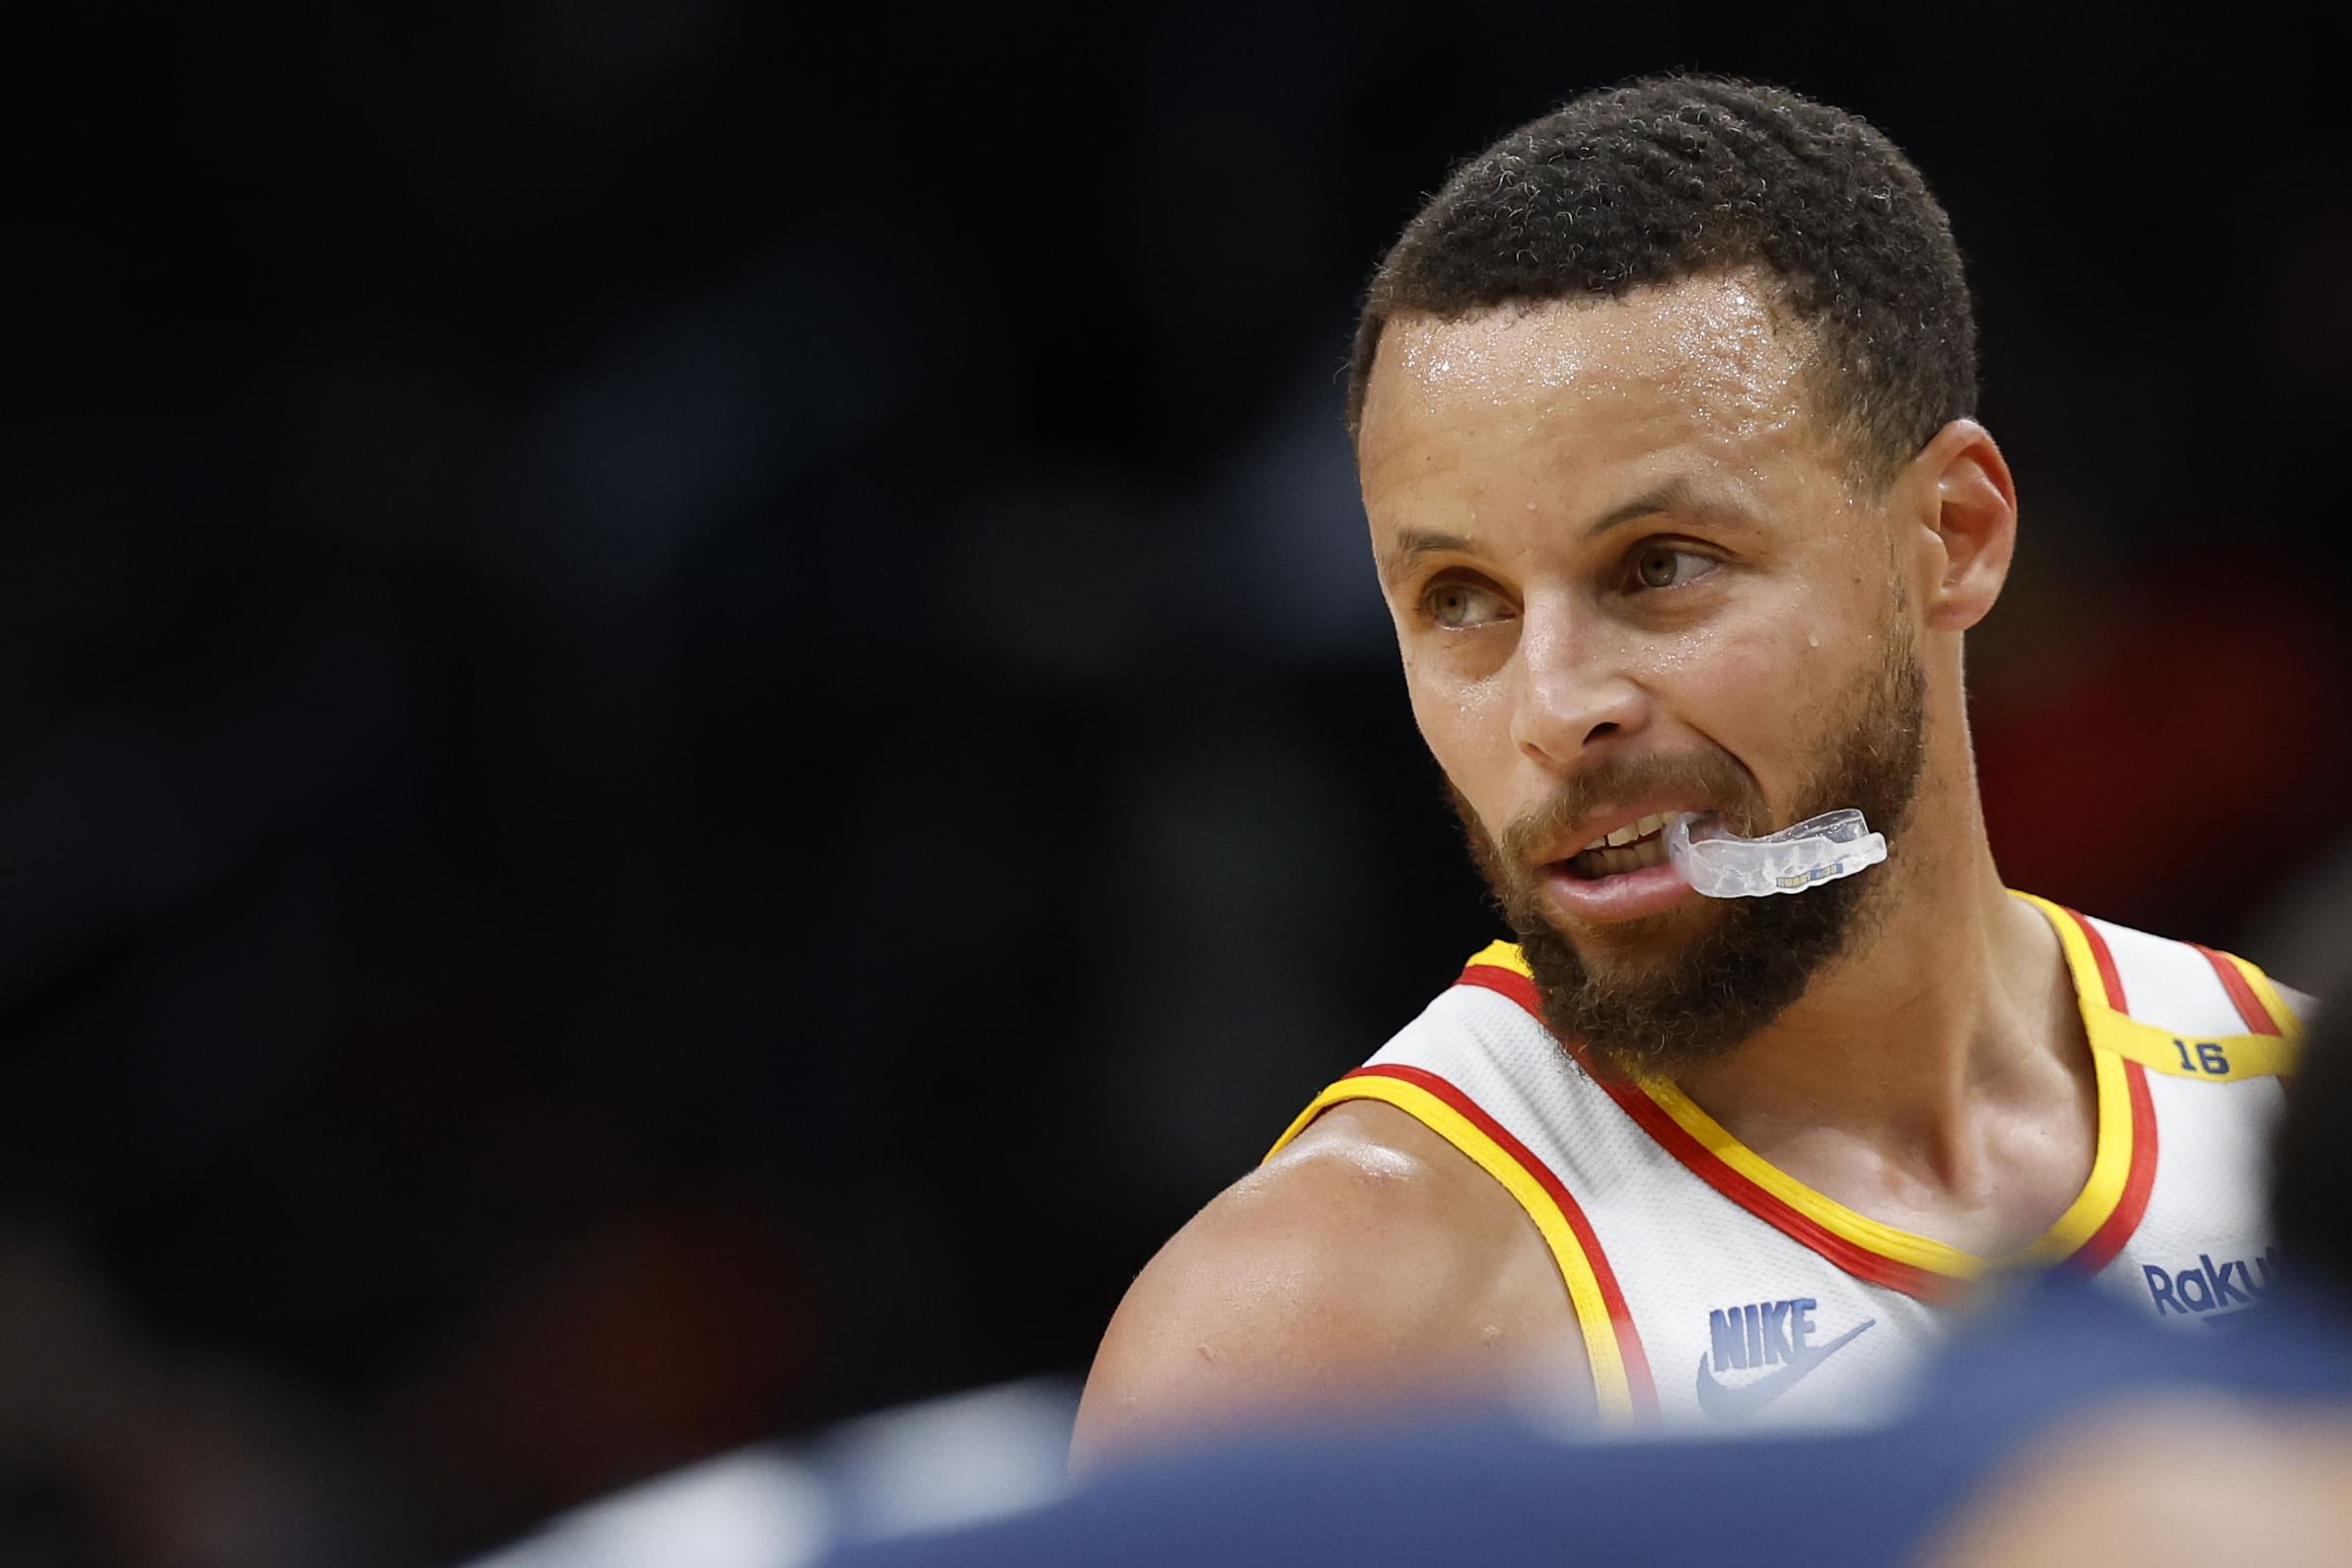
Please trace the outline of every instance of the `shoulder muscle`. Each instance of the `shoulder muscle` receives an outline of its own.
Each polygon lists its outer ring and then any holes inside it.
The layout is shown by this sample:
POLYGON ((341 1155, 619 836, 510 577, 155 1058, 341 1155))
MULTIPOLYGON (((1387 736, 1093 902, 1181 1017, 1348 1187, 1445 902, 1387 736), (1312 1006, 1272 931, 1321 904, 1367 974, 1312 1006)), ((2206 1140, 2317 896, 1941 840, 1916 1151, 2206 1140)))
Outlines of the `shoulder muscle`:
POLYGON ((1140 1275, 1109 1326, 1087 1386, 1073 1453, 1079 1462, 1163 1436, 1248 1420, 1295 1420, 1309 1413, 1411 1397, 1473 1396, 1531 1377, 1589 1396, 1582 1347, 1564 1289, 1538 1233, 1506 1192, 1431 1131, 1391 1106, 1356 1103, 1332 1108, 1268 1164, 1220 1195, 1165 1247, 1140 1275))

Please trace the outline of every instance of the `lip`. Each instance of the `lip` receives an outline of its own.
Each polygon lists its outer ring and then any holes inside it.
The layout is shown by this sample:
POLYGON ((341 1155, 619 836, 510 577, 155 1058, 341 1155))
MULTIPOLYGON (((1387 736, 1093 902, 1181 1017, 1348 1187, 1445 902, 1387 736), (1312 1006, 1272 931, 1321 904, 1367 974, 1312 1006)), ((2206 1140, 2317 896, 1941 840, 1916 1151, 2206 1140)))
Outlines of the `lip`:
POLYGON ((1594 881, 1576 876, 1564 860, 1546 864, 1541 871, 1542 886, 1556 907, 1580 923, 1603 924, 1633 920, 1666 911, 1700 896, 1670 861, 1594 881))
POLYGON ((1573 838, 1563 838, 1566 848, 1538 863, 1535 870, 1547 894, 1560 911, 1581 924, 1605 924, 1638 919, 1668 910, 1699 896, 1670 861, 1594 881, 1576 876, 1569 861, 1595 840, 1651 815, 1705 815, 1714 809, 1687 801, 1653 800, 1615 809, 1578 825, 1573 838))

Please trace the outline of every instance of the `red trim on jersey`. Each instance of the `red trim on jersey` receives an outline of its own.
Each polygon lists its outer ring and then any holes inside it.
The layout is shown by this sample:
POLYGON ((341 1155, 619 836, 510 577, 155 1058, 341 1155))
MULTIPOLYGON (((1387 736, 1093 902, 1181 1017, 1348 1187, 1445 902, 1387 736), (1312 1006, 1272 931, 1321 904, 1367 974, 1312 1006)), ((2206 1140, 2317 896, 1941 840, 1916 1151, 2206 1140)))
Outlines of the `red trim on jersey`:
POLYGON ((2083 936, 2092 954, 2105 993, 2106 1004, 2117 1013, 2128 1013, 2123 985, 2111 952, 2103 935, 2089 919, 2076 910, 2060 905, 2061 909, 2072 919, 2083 936))
MULTIPOLYGON (((1589 1074, 1656 1142, 1723 1195, 1851 1274, 1924 1300, 1935 1300, 1951 1292, 1954 1282, 1932 1272, 1880 1254, 1840 1238, 1738 1172, 1698 1141, 1637 1088, 1605 1079, 1586 1065, 1589 1074)), ((1541 1022, 1533 984, 1528 977, 1499 966, 1474 964, 1464 969, 1461 983, 1480 986, 1507 996, 1541 1022)))
MULTIPOLYGON (((2159 1135, 2145 1067, 2128 1059, 2122 1062, 2129 1096, 2132 1130, 2132 1160, 2117 1204, 2096 1232, 2066 1260, 2065 1267, 2088 1274, 2106 1266, 2130 1239, 2144 1215, 2153 1186, 2159 1151, 2159 1135)), ((2105 990, 2107 1006, 2119 1013, 2127 1011, 2124 989, 2108 945, 2095 924, 2078 911, 2059 905, 2074 922, 2091 951, 2105 990)), ((2225 961, 2208 952, 2207 956, 2217 969, 2230 969, 2225 961)), ((2225 987, 2234 979, 2243 988, 2244 980, 2231 969, 2225 976, 2225 987)))
MULTIPOLYGON (((1689 1170, 1734 1202, 1856 1277, 1931 1303, 1948 1298, 1960 1282, 1883 1254, 1839 1237, 1734 1169, 1685 1129, 1635 1085, 1613 1081, 1593 1070, 1579 1047, 1569 1047, 1597 1084, 1649 1135, 1689 1170)), ((2133 1235, 2145 1212, 2152 1190, 2158 1155, 2158 1131, 2144 1067, 2126 1059, 2124 1067, 2133 1130, 2132 1159, 2117 1205, 2095 1233, 2067 1259, 2066 1266, 2090 1274, 2111 1261, 2133 1235)), ((1541 1012, 1531 978, 1495 965, 1472 964, 1463 971, 1460 983, 1481 986, 1511 998, 1541 1023, 1541 1012)), ((2111 952, 2100 931, 2077 911, 2059 906, 2075 923, 2091 953, 2110 1008, 2124 1012, 2125 991, 2111 952)), ((2218 969, 2227 968, 2243 988, 2243 976, 2217 955, 2208 955, 2218 969)), ((2268 1021, 2257 1005, 2254 1015, 2268 1021)))
POLYGON ((1504 995, 1539 1021, 1542 1015, 1533 981, 1527 975, 1498 965, 1471 963, 1464 968, 1457 983, 1482 987, 1504 995))
POLYGON ((2282 1031, 2237 965, 2219 952, 2192 942, 2188 944, 2205 957, 2251 1033, 2279 1036, 2282 1031))
MULTIPOLYGON (((1406 1065, 1385 1064, 1359 1068, 1343 1078, 1386 1077, 1414 1085, 1442 1101, 1496 1144, 1537 1181, 1562 1214, 1583 1250, 1608 1314, 1637 1414, 1654 1417, 1658 1414, 1658 1396, 1647 1357, 1624 1296, 1587 1216, 1551 1169, 1455 1085, 1438 1074, 1406 1065)), ((1474 966, 1524 982, 1526 978, 1488 966, 1474 966)))
POLYGON ((2082 1274, 2096 1273, 2113 1259, 2131 1238, 2147 1208, 2156 1173, 2159 1134, 2145 1067, 2128 1059, 2123 1063, 2131 1109, 2133 1153, 2122 1193, 2107 1219, 2063 1265, 2082 1274))
POLYGON ((1652 1138, 1715 1190, 1854 1276, 1931 1303, 1949 1297, 1958 1283, 1945 1276, 1888 1256, 1834 1234, 1735 1169, 1693 1136, 1636 1086, 1596 1077, 1596 1081, 1652 1138))

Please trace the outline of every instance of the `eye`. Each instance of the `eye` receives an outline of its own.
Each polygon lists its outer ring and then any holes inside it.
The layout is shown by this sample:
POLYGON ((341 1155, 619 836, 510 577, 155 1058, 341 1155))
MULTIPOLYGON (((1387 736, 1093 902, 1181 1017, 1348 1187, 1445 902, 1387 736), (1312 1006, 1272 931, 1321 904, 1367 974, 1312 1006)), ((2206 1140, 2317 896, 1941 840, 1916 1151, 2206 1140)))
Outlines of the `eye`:
POLYGON ((1497 593, 1477 583, 1459 579, 1448 579, 1433 584, 1425 591, 1422 602, 1423 610, 1437 625, 1450 629, 1474 629, 1508 618, 1510 609, 1497 593))
POLYGON ((1712 556, 1664 541, 1656 541, 1642 545, 1633 556, 1633 578, 1643 588, 1659 590, 1680 587, 1715 570, 1720 563, 1712 556))

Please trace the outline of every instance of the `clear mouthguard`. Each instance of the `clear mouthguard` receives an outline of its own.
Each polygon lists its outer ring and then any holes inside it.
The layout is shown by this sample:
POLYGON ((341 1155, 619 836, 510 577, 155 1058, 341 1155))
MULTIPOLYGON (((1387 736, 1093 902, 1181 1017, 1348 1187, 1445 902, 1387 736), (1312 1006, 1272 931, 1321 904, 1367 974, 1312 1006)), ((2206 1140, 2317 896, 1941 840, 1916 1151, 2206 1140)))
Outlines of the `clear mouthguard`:
POLYGON ((1744 838, 1728 831, 1712 817, 1677 816, 1665 829, 1665 842, 1670 861, 1698 893, 1718 899, 1799 892, 1863 870, 1887 858, 1885 835, 1870 830, 1860 810, 1844 809, 1826 813, 1763 837, 1744 838), (1694 837, 1691 826, 1695 820, 1709 836, 1694 837))

